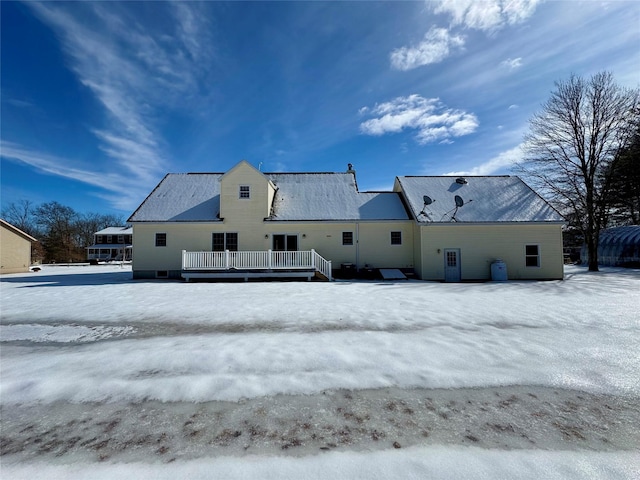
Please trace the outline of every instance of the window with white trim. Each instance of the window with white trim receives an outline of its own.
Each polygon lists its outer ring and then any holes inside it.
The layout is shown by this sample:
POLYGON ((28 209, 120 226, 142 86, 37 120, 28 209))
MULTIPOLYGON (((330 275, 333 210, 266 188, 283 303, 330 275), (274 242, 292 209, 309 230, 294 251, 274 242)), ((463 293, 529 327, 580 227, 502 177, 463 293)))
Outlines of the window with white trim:
POLYGON ((167 245, 167 234, 165 233, 156 233, 155 238, 155 246, 158 247, 166 247, 167 245))
POLYGON ((217 232, 212 234, 212 251, 223 251, 227 250, 232 251, 238 251, 238 233, 234 232, 217 232))
POLYGON ((239 188, 239 198, 242 199, 250 199, 250 186, 248 185, 240 185, 239 188))
POLYGON ((539 245, 535 244, 525 245, 525 263, 526 267, 540 267, 540 252, 539 245))
POLYGON ((402 235, 400 231, 392 231, 391 234, 391 245, 401 245, 402 243, 402 235))
POLYGON ((345 232, 342 232, 342 244, 345 245, 353 245, 353 232, 349 231, 345 232))

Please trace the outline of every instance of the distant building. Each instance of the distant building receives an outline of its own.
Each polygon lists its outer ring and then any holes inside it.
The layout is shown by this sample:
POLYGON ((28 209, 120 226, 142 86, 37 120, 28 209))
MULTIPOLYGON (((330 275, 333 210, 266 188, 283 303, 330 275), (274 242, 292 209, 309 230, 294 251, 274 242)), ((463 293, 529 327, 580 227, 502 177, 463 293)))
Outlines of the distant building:
POLYGON ((305 269, 313 269, 325 278, 346 273, 365 273, 393 269, 427 280, 452 281, 488 280, 492 278, 492 264, 500 260, 510 279, 563 279, 562 217, 518 177, 508 176, 447 177, 407 176, 396 177, 393 192, 359 192, 355 173, 350 164, 347 172, 293 173, 263 173, 244 160, 225 173, 167 174, 127 221, 133 225, 134 241, 133 278, 222 278, 306 274, 305 269))
MULTIPOLYGON (((620 266, 637 268, 640 267, 640 225, 614 227, 602 230, 599 237, 598 256, 598 264, 605 266, 620 266)), ((585 264, 588 257, 586 246, 582 247, 581 256, 585 264)))
POLYGON ((132 249, 133 231, 132 227, 108 227, 95 233, 94 236, 94 244, 87 248, 87 260, 92 261, 130 261, 132 258, 132 249))
POLYGON ((0 273, 4 274, 28 272, 32 261, 31 254, 32 244, 38 240, 2 219, 0 219, 0 273))

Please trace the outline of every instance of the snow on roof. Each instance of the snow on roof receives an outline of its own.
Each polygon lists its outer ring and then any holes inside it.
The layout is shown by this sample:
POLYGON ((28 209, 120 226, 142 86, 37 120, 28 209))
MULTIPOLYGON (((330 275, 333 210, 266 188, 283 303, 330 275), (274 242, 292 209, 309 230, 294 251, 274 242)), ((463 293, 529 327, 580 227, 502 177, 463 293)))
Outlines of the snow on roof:
MULTIPOLYGON (((263 173, 275 184, 277 191, 274 199, 272 221, 335 220, 408 220, 409 216, 399 195, 393 192, 358 192, 355 182, 355 177, 350 173, 263 173)), ((220 173, 193 173, 191 174, 168 174, 128 220, 132 222, 172 221, 219 221, 218 215, 220 208, 220 173)))
POLYGON ((423 223, 456 221, 461 222, 562 222, 562 218, 553 208, 518 177, 512 176, 476 176, 464 177, 467 183, 455 181, 460 177, 440 176, 400 176, 397 180, 405 194, 409 206, 418 222, 423 223), (425 207, 423 198, 427 194, 434 202, 425 207), (465 203, 456 210, 456 195, 465 203))
POLYGON ((350 173, 277 173, 267 175, 278 189, 274 200, 272 220, 298 220, 408 220, 409 216, 398 194, 393 192, 358 192, 354 175, 350 173))
POLYGON ((130 226, 111 226, 97 232, 96 231, 96 235, 131 235, 133 232, 133 228, 130 226))
POLYGON ((130 217, 129 221, 136 222, 171 221, 177 222, 184 221, 219 221, 218 215, 220 202, 220 173, 188 173, 186 174, 167 174, 154 190, 130 217))

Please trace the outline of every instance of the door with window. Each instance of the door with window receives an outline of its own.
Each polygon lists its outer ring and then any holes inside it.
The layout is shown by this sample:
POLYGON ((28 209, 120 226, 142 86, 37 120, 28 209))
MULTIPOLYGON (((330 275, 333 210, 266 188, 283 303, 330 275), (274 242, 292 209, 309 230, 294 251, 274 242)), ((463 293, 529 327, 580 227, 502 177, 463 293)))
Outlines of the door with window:
POLYGON ((460 282, 461 278, 460 253, 460 249, 444 249, 445 275, 445 282, 460 282))
POLYGON ((272 237, 272 251, 298 251, 298 236, 294 234, 273 234, 272 237))

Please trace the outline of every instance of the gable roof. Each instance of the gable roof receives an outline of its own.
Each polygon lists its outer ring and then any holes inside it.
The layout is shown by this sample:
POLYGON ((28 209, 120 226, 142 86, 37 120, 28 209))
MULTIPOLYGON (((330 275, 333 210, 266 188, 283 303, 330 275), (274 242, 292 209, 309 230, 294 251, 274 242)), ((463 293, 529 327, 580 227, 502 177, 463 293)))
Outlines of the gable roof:
POLYGON ((282 173, 266 174, 277 188, 273 206, 273 213, 271 219, 283 221, 298 220, 319 220, 323 221, 336 220, 406 220, 410 218, 398 194, 393 192, 358 192, 354 174, 348 172, 344 173, 282 173))
POLYGON ((133 233, 133 228, 130 226, 110 226, 112 227, 107 227, 95 233, 97 235, 129 235, 133 233))
POLYGON ((30 235, 23 231, 6 221, 2 219, 0 219, 0 224, 8 230, 17 235, 33 243, 34 242, 38 242, 38 240, 30 235))
POLYGON ((455 182, 458 177, 444 176, 402 176, 395 178, 404 194, 412 214, 419 223, 476 222, 563 222, 562 216, 517 176, 473 176, 465 177, 467 184, 455 182), (455 196, 460 196, 465 204, 456 210, 455 196), (423 198, 427 194, 434 202, 425 207, 423 198))
POLYGON ((188 173, 184 174, 167 174, 131 216, 127 222, 169 222, 192 221, 220 221, 217 217, 220 208, 220 173, 209 173, 195 174, 188 173))
MULTIPOLYGON (((272 214, 268 220, 275 221, 333 221, 356 220, 408 220, 410 217, 398 193, 392 192, 358 192, 353 173, 262 173, 277 188, 272 207, 272 214)), ((187 174, 168 174, 130 217, 128 222, 144 222, 219 221, 220 201, 220 180, 223 174, 219 173, 191 173, 187 174)))

